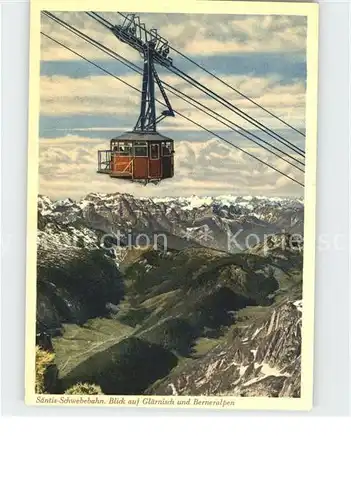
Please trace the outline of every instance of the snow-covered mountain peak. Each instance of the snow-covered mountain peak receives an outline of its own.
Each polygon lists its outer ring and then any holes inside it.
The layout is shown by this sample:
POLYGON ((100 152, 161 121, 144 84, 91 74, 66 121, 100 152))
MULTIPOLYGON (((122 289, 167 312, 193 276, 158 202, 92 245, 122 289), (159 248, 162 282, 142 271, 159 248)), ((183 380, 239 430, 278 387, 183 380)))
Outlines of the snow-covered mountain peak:
POLYGON ((191 234, 191 243, 214 247, 226 251, 236 251, 234 239, 228 243, 228 234, 234 235, 239 231, 242 242, 250 235, 257 236, 257 241, 262 241, 267 234, 295 233, 303 234, 304 205, 301 200, 285 198, 272 198, 252 196, 238 196, 234 195, 212 196, 169 197, 159 198, 135 197, 129 194, 117 193, 110 194, 90 193, 76 202, 69 198, 53 201, 45 196, 38 196, 38 209, 40 216, 41 230, 49 221, 60 225, 62 231, 64 227, 84 228, 105 233, 120 231, 126 234, 129 231, 151 235, 158 233, 173 235, 170 239, 172 245, 176 244, 174 239, 188 242, 191 234))

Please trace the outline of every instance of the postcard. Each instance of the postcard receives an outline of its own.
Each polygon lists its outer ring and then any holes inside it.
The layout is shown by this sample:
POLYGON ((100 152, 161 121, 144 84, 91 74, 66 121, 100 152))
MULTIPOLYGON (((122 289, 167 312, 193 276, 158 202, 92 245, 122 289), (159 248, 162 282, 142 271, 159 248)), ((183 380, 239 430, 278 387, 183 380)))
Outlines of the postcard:
POLYGON ((30 44, 26 357, 25 401, 30 405, 163 407, 229 410, 310 410, 313 404, 314 286, 317 122, 318 5, 305 3, 202 1, 143 2, 134 0, 32 0, 30 44))

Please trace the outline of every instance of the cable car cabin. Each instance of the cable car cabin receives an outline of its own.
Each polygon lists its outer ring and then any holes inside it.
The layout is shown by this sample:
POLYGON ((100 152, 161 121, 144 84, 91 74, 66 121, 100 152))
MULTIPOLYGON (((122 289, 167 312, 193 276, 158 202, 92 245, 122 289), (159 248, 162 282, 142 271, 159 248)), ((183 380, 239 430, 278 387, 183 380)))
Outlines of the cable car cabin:
POLYGON ((118 137, 112 139, 110 143, 110 150, 102 151, 98 151, 98 173, 104 173, 113 178, 118 178, 147 183, 150 182, 158 182, 163 179, 172 178, 174 174, 174 141, 156 132, 127 132, 118 137))

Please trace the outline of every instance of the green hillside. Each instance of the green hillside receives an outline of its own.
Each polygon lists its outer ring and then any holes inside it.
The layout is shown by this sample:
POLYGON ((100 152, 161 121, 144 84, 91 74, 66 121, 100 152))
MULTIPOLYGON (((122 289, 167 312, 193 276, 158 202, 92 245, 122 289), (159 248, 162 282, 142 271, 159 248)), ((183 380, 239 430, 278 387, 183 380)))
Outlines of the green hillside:
MULTIPOLYGON (((111 274, 108 267, 101 268, 100 258, 87 256, 87 261, 65 263, 66 269, 43 270, 41 275, 46 277, 45 283, 55 284, 55 297, 68 293, 74 297, 75 308, 85 306, 84 321, 73 321, 68 314, 63 315, 60 335, 53 338, 53 345, 58 373, 56 392, 62 392, 77 383, 86 382, 98 385, 105 394, 140 394, 171 372, 193 363, 221 344, 225 346, 242 326, 254 321, 262 315, 268 315, 271 308, 286 297, 301 298, 301 275, 302 255, 288 251, 279 254, 265 255, 252 252, 231 255, 210 249, 196 248, 169 251, 165 253, 146 248, 130 251, 119 270, 111 274), (109 312, 105 305, 109 302, 116 305, 109 312), (94 313, 87 316, 86 306, 94 313)), ((55 301, 55 312, 59 308, 55 301)))

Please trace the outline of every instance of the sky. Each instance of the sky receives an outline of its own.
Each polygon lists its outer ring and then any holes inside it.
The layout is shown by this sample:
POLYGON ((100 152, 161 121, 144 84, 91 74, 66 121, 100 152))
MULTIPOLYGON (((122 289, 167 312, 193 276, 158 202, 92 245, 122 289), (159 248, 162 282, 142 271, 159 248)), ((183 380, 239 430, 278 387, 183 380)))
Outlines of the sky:
MULTIPOLYGON (((159 184, 146 186, 113 179, 96 173, 98 149, 108 149, 110 139, 125 131, 132 130, 138 118, 140 94, 42 35, 41 39, 40 118, 40 139, 39 192, 53 199, 67 198, 78 199, 91 192, 109 193, 127 192, 136 196, 214 196, 227 195, 303 196, 303 188, 270 168, 179 116, 165 119, 158 127, 159 131, 175 140, 175 177, 159 184)), ((149 29, 154 27, 173 47, 299 130, 305 131, 306 52, 306 18, 298 16, 271 16, 156 14, 140 13, 141 19, 149 29)), ((171 51, 174 65, 287 139, 300 148, 304 148, 303 137, 263 111, 177 53, 171 51)), ((303 174, 284 162, 173 95, 167 94, 174 110, 186 116, 236 145, 289 175, 303 182, 303 174)), ((87 43, 42 14, 42 31, 134 86, 141 88, 141 76, 87 43)), ((61 12, 55 15, 141 67, 140 55, 83 12, 61 12)), ((272 142, 272 138, 260 134, 255 127, 166 69, 158 68, 162 80, 248 130, 272 142)), ((123 19, 116 13, 99 13, 116 25, 123 19)))

